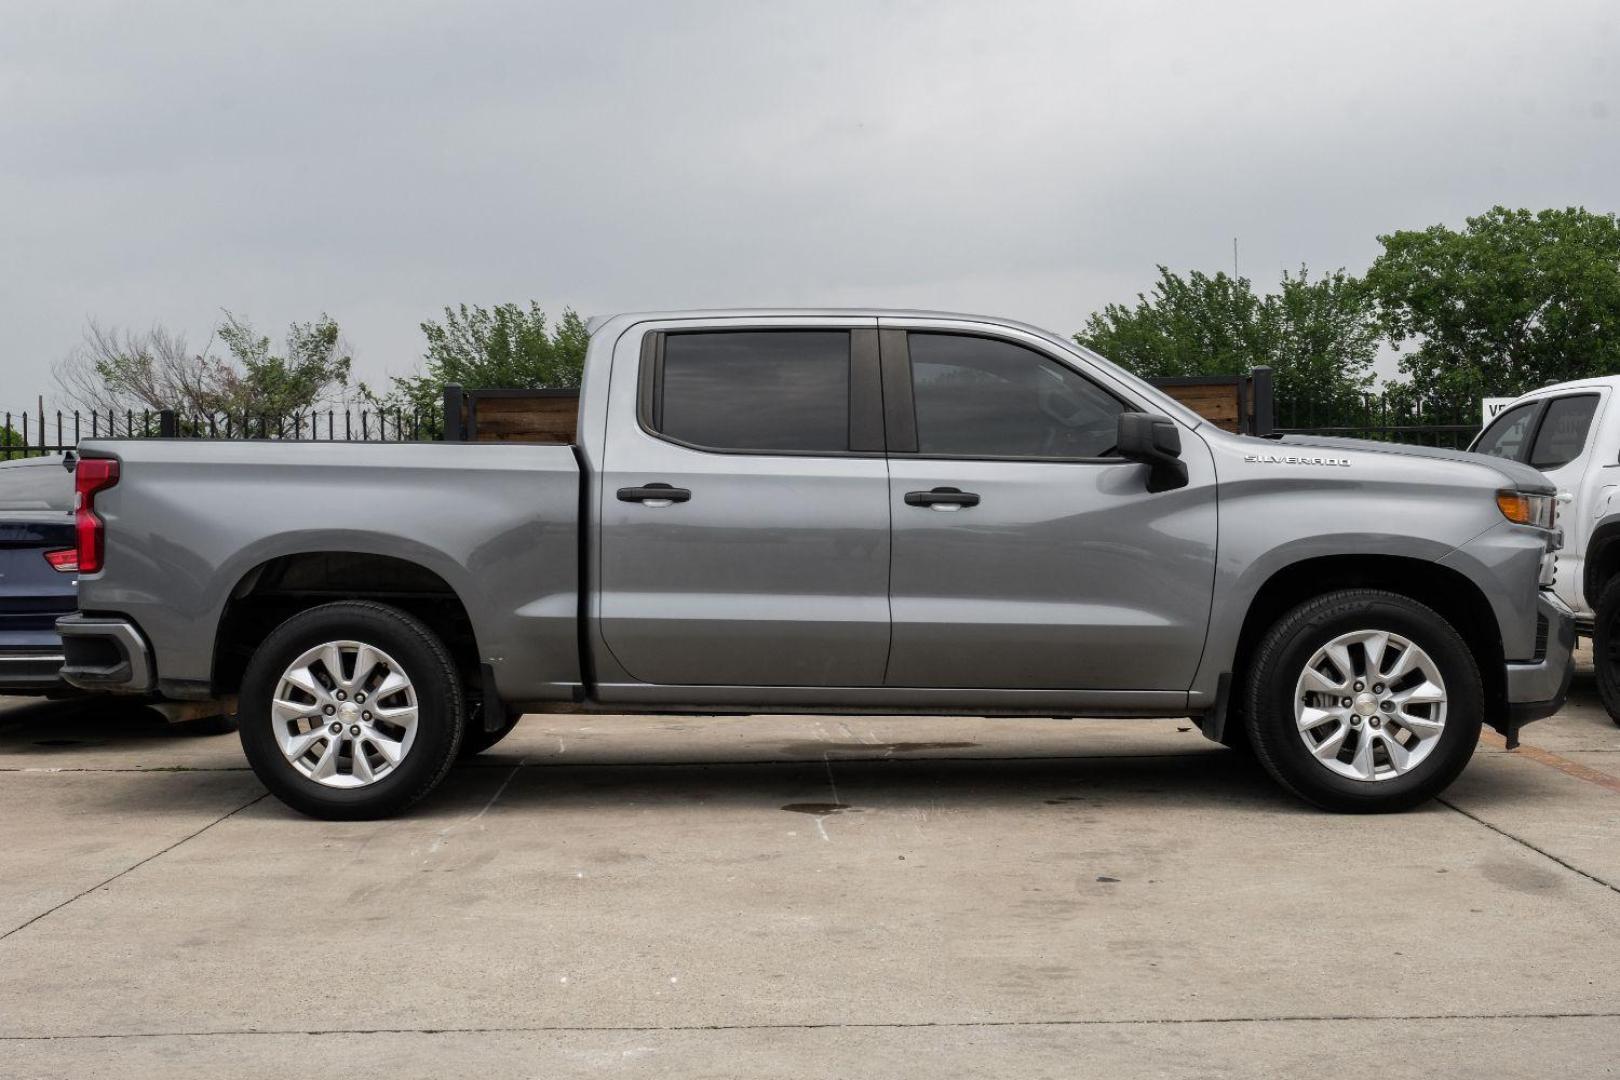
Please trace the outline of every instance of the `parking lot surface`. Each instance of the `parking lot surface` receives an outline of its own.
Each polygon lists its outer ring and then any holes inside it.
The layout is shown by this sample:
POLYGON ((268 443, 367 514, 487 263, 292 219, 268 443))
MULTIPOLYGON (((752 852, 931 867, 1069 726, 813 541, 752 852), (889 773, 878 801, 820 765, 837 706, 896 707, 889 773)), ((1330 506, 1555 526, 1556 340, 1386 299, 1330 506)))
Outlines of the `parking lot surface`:
POLYGON ((996 720, 952 718, 533 716, 402 820, 336 824, 300 818, 263 793, 231 736, 198 736, 107 704, 0 704, 0 1076, 703 1076, 788 1077, 1375 1075, 1386 1077, 1607 1076, 1620 1056, 1620 734, 1601 709, 1587 674, 1562 714, 1530 727, 1516 754, 1489 735, 1467 773, 1440 801, 1403 816, 1337 817, 1297 805, 1241 756, 1204 741, 1185 721, 996 720))

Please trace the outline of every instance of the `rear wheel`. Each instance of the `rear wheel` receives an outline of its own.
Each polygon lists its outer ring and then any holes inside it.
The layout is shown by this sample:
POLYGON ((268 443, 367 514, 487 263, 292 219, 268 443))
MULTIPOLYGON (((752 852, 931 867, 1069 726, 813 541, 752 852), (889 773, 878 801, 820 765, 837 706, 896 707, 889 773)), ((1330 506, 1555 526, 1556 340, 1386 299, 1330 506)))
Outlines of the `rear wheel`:
POLYGON ((1289 791, 1325 809, 1353 812, 1385 812, 1408 809, 1438 794, 1460 774, 1477 744, 1483 713, 1483 691, 1477 664, 1463 639, 1439 613, 1409 598, 1377 589, 1335 591, 1297 606, 1274 625, 1257 647, 1245 694, 1248 733, 1260 763, 1289 791))
POLYGON ((295 615, 275 629, 254 654, 245 673, 239 699, 240 735, 245 754, 261 782, 291 807, 313 816, 334 820, 377 818, 400 812, 437 786, 455 759, 463 737, 464 701, 456 668, 441 642, 417 619, 383 604, 358 601, 323 605, 295 615))
POLYGON ((1609 580, 1600 592, 1595 612, 1595 622, 1593 634, 1593 657, 1597 684, 1602 702, 1611 719, 1620 725, 1620 575, 1609 580))

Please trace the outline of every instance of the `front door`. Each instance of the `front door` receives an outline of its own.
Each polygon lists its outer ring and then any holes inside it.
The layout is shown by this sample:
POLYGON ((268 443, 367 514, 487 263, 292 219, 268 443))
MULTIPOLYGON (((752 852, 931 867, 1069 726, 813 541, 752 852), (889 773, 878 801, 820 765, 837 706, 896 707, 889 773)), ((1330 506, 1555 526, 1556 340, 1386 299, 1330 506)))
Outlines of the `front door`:
POLYGON ((1583 594, 1585 550, 1591 534, 1592 510, 1601 503, 1596 487, 1583 484, 1591 462, 1587 446, 1605 391, 1594 390, 1548 398, 1526 460, 1531 466, 1541 471, 1557 488, 1560 498, 1570 500, 1559 504, 1557 523, 1563 534, 1563 547, 1558 554, 1554 590, 1575 611, 1587 609, 1583 594), (1585 505, 1586 514, 1567 511, 1585 505))
POLYGON ((647 332, 627 358, 615 355, 600 503, 600 617, 603 638, 612 656, 634 681, 650 684, 881 687, 889 640, 888 593, 890 530, 875 322, 868 317, 783 326, 780 320, 687 332, 677 324, 647 332))
POLYGON ((1214 569, 1216 526, 1213 466, 1207 447, 1189 431, 1182 438, 1190 485, 1154 495, 1145 490, 1146 467, 1113 456, 1118 414, 1131 405, 1035 340, 895 328, 885 319, 881 342, 890 437, 889 503, 893 520, 892 639, 886 682, 896 687, 1136 690, 1188 690, 1199 661, 1207 628, 1214 569))

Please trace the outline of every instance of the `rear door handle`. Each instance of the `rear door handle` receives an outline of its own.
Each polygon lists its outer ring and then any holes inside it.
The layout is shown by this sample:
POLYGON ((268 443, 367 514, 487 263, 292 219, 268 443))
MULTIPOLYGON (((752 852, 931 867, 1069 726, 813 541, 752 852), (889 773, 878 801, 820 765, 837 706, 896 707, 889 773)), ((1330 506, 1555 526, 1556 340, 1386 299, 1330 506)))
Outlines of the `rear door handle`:
POLYGON ((981 497, 976 493, 966 492, 954 487, 938 487, 927 491, 916 491, 905 493, 904 500, 907 505, 926 507, 939 511, 954 511, 978 505, 981 497))
POLYGON ((637 502, 652 509, 666 507, 674 503, 684 503, 691 499, 690 489, 677 488, 665 483, 652 483, 643 486, 619 488, 616 495, 620 501, 637 502))

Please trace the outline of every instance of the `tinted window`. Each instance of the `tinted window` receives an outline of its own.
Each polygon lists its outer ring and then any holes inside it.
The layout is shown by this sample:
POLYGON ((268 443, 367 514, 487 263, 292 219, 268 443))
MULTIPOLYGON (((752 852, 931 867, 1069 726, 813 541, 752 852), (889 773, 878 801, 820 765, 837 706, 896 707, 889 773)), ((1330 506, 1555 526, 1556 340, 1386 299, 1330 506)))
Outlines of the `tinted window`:
POLYGON ((1536 436, 1529 462, 1534 468, 1545 469, 1558 468, 1578 458, 1584 449, 1587 435, 1599 398, 1595 393, 1557 398, 1549 404, 1536 436))
POLYGON ((1474 447, 1475 452, 1517 460, 1521 460, 1536 415, 1540 407, 1541 402, 1531 402, 1513 408, 1502 414, 1484 431, 1474 447))
POLYGON ((1121 403, 1069 368, 1027 348, 993 339, 943 334, 915 333, 909 335, 919 452, 944 455, 1072 458, 1101 457, 1114 449, 1121 403))
POLYGON ((761 331, 671 334, 664 340, 660 400, 655 406, 654 425, 665 435, 700 446, 736 450, 835 452, 849 447, 850 339, 846 331, 761 331))

